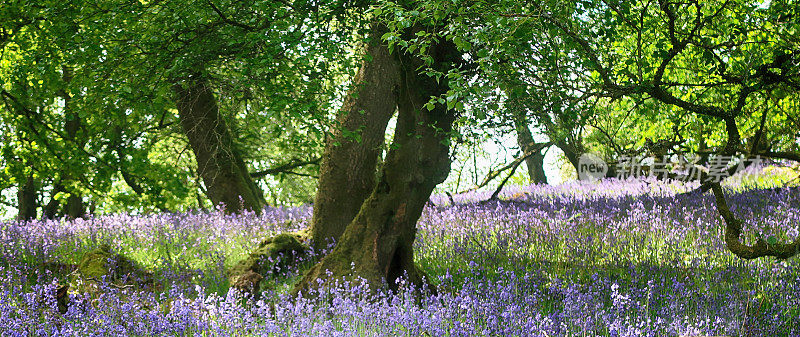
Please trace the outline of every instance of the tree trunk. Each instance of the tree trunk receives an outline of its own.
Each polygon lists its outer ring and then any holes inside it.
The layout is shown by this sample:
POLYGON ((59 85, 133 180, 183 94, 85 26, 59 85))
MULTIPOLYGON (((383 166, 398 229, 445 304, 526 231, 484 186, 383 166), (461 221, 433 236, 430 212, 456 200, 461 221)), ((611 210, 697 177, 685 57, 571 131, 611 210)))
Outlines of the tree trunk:
MULTIPOLYGON (((526 166, 528 170, 529 178, 529 182, 532 184, 547 184, 548 182, 544 170, 544 149, 542 149, 525 159, 526 166)), ((527 153, 532 149, 542 144, 535 143, 524 114, 518 113, 515 117, 515 126, 517 133, 517 141, 523 153, 527 153)))
POLYGON ((532 156, 526 159, 526 165, 528 169, 529 173, 530 182, 534 184, 549 184, 544 170, 544 164, 545 150, 541 150, 532 156))
MULTIPOLYGON (((543 143, 536 143, 530 130, 526 106, 517 94, 509 86, 504 89, 508 97, 507 106, 512 116, 517 137, 518 144, 523 153, 528 154, 531 150, 541 146, 543 143)), ((526 157, 525 161, 529 176, 529 181, 531 184, 548 183, 544 170, 544 152, 546 148, 543 148, 532 155, 526 157)))
POLYGON ((578 174, 579 170, 579 159, 581 154, 577 147, 565 140, 556 140, 554 142, 556 146, 564 152, 565 156, 578 174))
MULTIPOLYGON (((72 97, 64 88, 59 95, 64 101, 64 106, 65 120, 64 129, 66 133, 67 140, 71 142, 76 148, 81 149, 86 145, 85 137, 79 137, 78 133, 81 128, 81 119, 78 113, 74 109, 71 103, 72 97)), ((86 208, 81 195, 67 184, 62 183, 74 180, 75 172, 63 171, 61 178, 62 188, 67 187, 68 196, 62 212, 66 216, 71 219, 82 217, 86 215, 86 208)), ((63 66, 63 80, 66 86, 71 82, 74 72, 72 66, 63 66)))
POLYGON ((20 184, 17 194, 18 200, 18 209, 17 220, 28 220, 36 218, 36 209, 37 211, 36 197, 37 191, 35 182, 32 176, 28 176, 24 184, 20 184))
POLYGON ((57 193, 65 191, 60 182, 56 181, 53 185, 52 189, 50 193, 50 199, 48 203, 43 207, 43 217, 47 219, 53 219, 59 216, 59 209, 60 205, 59 201, 55 197, 57 193))
POLYGON ((358 213, 363 203, 369 196, 375 185, 377 163, 384 141, 387 124, 396 109, 397 95, 399 80, 399 65, 397 59, 390 54, 386 44, 381 42, 381 37, 386 30, 381 26, 374 23, 370 36, 371 40, 365 52, 366 56, 353 82, 353 86, 339 113, 331 136, 327 141, 320 168, 320 177, 314 204, 314 211, 311 228, 313 247, 318 251, 325 249, 332 240, 338 240, 345 229, 358 213))
POLYGON ((65 206, 64 213, 67 217, 71 219, 75 219, 86 215, 86 209, 85 205, 81 196, 76 194, 72 191, 67 199, 65 206))
POLYGON ((198 76, 193 76, 178 84, 174 85, 173 89, 176 94, 176 103, 182 127, 187 137, 196 159, 199 174, 207 188, 208 196, 215 205, 223 204, 227 212, 235 213, 245 209, 260 212, 266 203, 261 191, 251 178, 235 144, 225 121, 219 112, 218 105, 207 80, 198 76))
MULTIPOLYGON (((425 106, 431 96, 438 96, 446 93, 449 87, 444 77, 440 81, 417 72, 422 63, 416 58, 402 54, 399 58, 401 62, 401 88, 398 100, 398 119, 392 149, 388 152, 377 183, 355 218, 348 226, 333 251, 305 274, 294 290, 305 292, 318 286, 317 279, 329 280, 345 278, 352 280, 363 278, 373 290, 380 288, 387 284, 392 289, 396 289, 396 279, 405 274, 413 285, 422 285, 424 274, 414 264, 412 247, 416 234, 416 223, 435 186, 445 180, 450 171, 449 144, 448 139, 455 115, 444 106, 437 104, 430 112, 425 106)), ((450 43, 432 45, 430 50, 434 68, 446 70, 446 63, 457 62, 459 54, 450 43)))

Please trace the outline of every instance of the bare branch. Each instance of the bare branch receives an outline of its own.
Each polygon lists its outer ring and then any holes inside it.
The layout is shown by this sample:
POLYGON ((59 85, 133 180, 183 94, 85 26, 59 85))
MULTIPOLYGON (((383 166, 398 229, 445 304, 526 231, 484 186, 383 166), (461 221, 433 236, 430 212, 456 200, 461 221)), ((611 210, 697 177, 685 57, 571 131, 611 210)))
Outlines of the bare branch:
MULTIPOLYGON (((507 165, 493 172, 489 172, 484 180, 479 184, 465 191, 457 192, 459 194, 477 190, 488 185, 492 181, 498 177, 501 173, 506 171, 510 169, 516 170, 517 165, 518 166, 528 158, 553 144, 552 142, 542 143, 532 144, 525 153, 507 165)), ((512 173, 513 176, 513 170, 512 173)))

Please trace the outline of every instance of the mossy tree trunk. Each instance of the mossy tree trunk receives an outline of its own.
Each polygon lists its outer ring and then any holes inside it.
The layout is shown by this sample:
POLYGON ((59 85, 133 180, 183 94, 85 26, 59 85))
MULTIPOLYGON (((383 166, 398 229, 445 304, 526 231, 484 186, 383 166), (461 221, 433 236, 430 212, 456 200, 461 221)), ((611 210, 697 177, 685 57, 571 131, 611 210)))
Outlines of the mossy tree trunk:
POLYGON ((397 59, 391 55, 385 43, 380 40, 386 29, 380 25, 372 24, 370 36, 370 41, 365 51, 365 57, 353 82, 353 86, 338 114, 332 134, 327 140, 321 164, 318 188, 314 204, 314 211, 311 228, 311 234, 314 248, 319 251, 325 248, 333 240, 338 240, 347 226, 357 215, 362 205, 374 188, 377 170, 376 166, 384 141, 387 124, 396 109, 397 95, 399 83, 399 65, 397 59))
POLYGON ((253 181, 229 130, 225 120, 221 115, 217 103, 207 79, 199 75, 194 75, 173 86, 176 97, 176 103, 182 127, 187 137, 196 159, 198 172, 206 187, 208 196, 215 205, 224 203, 226 212, 234 213, 245 209, 260 212, 266 203, 262 192, 253 181))
MULTIPOLYGON (((438 82, 433 78, 418 73, 422 61, 410 56, 400 54, 401 73, 401 88, 398 100, 398 119, 392 147, 387 154, 376 185, 356 216, 346 229, 333 251, 306 273, 295 289, 302 292, 318 286, 317 279, 363 278, 373 290, 388 284, 391 289, 396 286, 395 280, 405 273, 412 284, 420 285, 423 281, 423 273, 415 266, 412 246, 416 236, 416 223, 435 186, 445 180, 450 170, 449 144, 448 140, 454 119, 454 113, 438 103, 432 111, 424 107, 431 97, 444 94, 448 89, 447 81, 443 78, 438 82)), ((430 53, 434 60, 433 67, 442 70, 449 69, 458 59, 458 53, 450 43, 431 45, 430 53)))

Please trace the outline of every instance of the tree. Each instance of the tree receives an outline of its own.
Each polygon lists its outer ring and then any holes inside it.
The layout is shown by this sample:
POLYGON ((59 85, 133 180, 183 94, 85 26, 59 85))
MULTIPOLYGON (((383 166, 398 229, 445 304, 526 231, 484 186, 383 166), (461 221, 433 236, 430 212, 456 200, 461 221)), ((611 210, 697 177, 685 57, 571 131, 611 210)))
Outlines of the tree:
POLYGON ((16 217, 17 220, 28 220, 35 219, 37 214, 37 203, 36 199, 37 193, 36 183, 32 175, 26 179, 24 183, 19 186, 17 193, 17 203, 18 213, 16 217))
POLYGON ((50 179, 50 200, 43 210, 44 216, 49 217, 63 215, 73 218, 82 217, 86 212, 83 196, 88 180, 85 172, 87 136, 84 114, 80 112, 80 91, 73 82, 75 76, 74 55, 71 51, 75 26, 74 15, 77 9, 69 4, 31 4, 21 1, 4 8, 12 24, 3 27, 2 49, 4 59, 15 61, 3 68, 2 75, 4 85, 1 94, 6 109, 17 118, 6 115, 4 121, 17 132, 18 143, 27 145, 16 150, 20 162, 31 166, 25 169, 16 171, 19 217, 30 218, 37 214, 37 185, 46 185, 40 180, 50 179), (64 16, 57 26, 50 23, 44 16, 46 6, 51 6, 64 16), (31 155, 37 148, 43 153, 31 155))
MULTIPOLYGON (((725 142, 719 146, 717 152, 725 156, 745 155, 792 159, 798 144, 785 140, 794 136, 795 132, 782 133, 784 126, 768 125, 766 114, 771 113, 792 121, 797 121, 796 110, 771 109, 762 105, 765 101, 780 106, 783 100, 796 98, 800 88, 800 56, 796 31, 787 28, 795 22, 787 22, 785 14, 786 4, 777 1, 764 8, 759 4, 735 1, 721 3, 700 1, 676 2, 663 0, 657 3, 637 2, 585 2, 578 6, 576 15, 568 18, 544 15, 543 20, 560 31, 563 38, 571 42, 574 51, 594 74, 593 89, 611 98, 642 97, 700 116, 705 120, 724 124, 725 142), (743 146, 740 125, 756 119, 758 112, 762 116, 749 147, 743 146), (623 42, 626 36, 638 36, 633 41, 623 42), (771 147, 785 147, 782 151, 765 150, 771 147)), ((725 239, 728 249, 741 258, 749 259, 767 256, 787 258, 800 252, 800 240, 786 244, 761 239, 750 247, 740 242, 742 224, 728 208, 718 183, 711 183, 717 207, 726 225, 725 239)))
POLYGON ((380 24, 373 23, 370 30, 369 40, 360 69, 353 80, 353 86, 338 114, 332 135, 328 138, 322 160, 311 228, 311 235, 314 248, 319 251, 326 248, 329 243, 338 239, 360 211, 363 204, 374 188, 377 171, 376 167, 383 145, 387 123, 396 110, 399 91, 399 63, 395 56, 390 55, 387 44, 380 39, 388 30, 380 24))
MULTIPOLYGON (((533 126, 537 134, 544 136, 563 152, 565 158, 577 172, 580 156, 587 152, 584 136, 588 121, 592 114, 593 96, 584 83, 581 65, 565 52, 562 40, 540 22, 531 18, 538 16, 542 8, 541 4, 509 3, 485 4, 477 3, 462 9, 454 9, 467 13, 483 13, 481 18, 474 17, 451 29, 462 34, 459 39, 471 46, 470 57, 477 65, 476 75, 477 80, 471 92, 482 100, 489 99, 493 102, 481 108, 502 113, 483 118, 487 120, 500 119, 492 122, 501 126, 511 124, 510 129, 517 133, 518 143, 530 143, 533 138, 529 126, 533 126), (485 27, 481 29, 468 29, 472 26, 485 27), (501 95, 494 94, 498 89, 501 95)), ((536 168, 543 159, 542 153, 527 158, 531 165, 536 168)), ((529 170, 529 174, 539 169, 529 170)))
MULTIPOLYGON (((420 69, 428 69, 433 72, 448 73, 459 62, 460 54, 455 46, 445 39, 425 46, 427 58, 421 59, 407 50, 396 54, 400 67, 399 77, 400 89, 397 97, 398 119, 392 146, 388 152, 376 184, 353 220, 348 225, 334 249, 306 273, 295 289, 299 291, 306 291, 319 285, 317 279, 332 280, 347 276, 364 278, 372 290, 387 284, 392 289, 398 287, 394 280, 405 275, 409 282, 419 286, 426 276, 415 266, 412 247, 416 234, 416 223, 435 186, 445 180, 450 170, 449 139, 455 117, 454 105, 431 102, 431 97, 443 97, 451 90, 446 76, 432 77, 425 73, 420 74, 420 69)), ((405 41, 426 33, 423 27, 415 26, 402 32, 405 41)), ((391 33, 383 36, 390 38, 397 36, 391 33)))
MULTIPOLYGON (((514 88, 506 93, 511 98, 527 99, 531 104, 527 110, 540 113, 537 120, 557 146, 563 149, 570 162, 577 167, 577 157, 586 150, 583 128, 605 107, 625 98, 637 102, 631 110, 638 116, 649 116, 648 107, 658 106, 679 112, 688 123, 687 114, 693 116, 695 123, 718 124, 722 142, 713 145, 718 154, 724 156, 760 156, 797 160, 798 156, 796 137, 799 125, 796 109, 787 109, 787 102, 798 97, 800 86, 800 40, 797 36, 797 7, 782 1, 771 2, 767 5, 742 1, 715 2, 711 1, 598 1, 539 2, 534 4, 513 2, 469 3, 454 9, 461 15, 446 28, 459 34, 456 43, 471 49, 470 58, 479 64, 486 77, 500 80, 476 83, 497 83, 489 88, 514 88), (745 137, 740 130, 747 126, 745 137)), ((741 224, 725 211, 721 189, 715 188, 717 205, 726 223, 726 242, 733 253, 743 258, 774 256, 783 258, 797 253, 798 243, 782 244, 762 240, 751 247, 740 243, 741 224)), ((661 140, 651 141, 643 146, 652 153, 664 153, 661 140)), ((418 7, 439 10, 451 5, 443 2, 427 1, 418 7)), ((680 131, 687 129, 679 126, 672 131, 681 139, 680 131)))
POLYGON ((237 212, 244 210, 260 211, 266 204, 263 193, 253 181, 226 124, 219 111, 218 105, 207 80, 200 73, 189 77, 182 83, 176 84, 174 88, 181 124, 188 139, 196 158, 198 172, 206 186, 207 194, 214 204, 223 204, 227 212, 237 212))
MULTIPOLYGON (((341 57, 342 34, 350 33, 348 25, 341 25, 343 33, 327 28, 325 11, 319 11, 314 4, 266 1, 248 3, 212 0, 191 8, 178 0, 136 5, 146 14, 120 12, 121 17, 135 16, 129 20, 139 29, 136 34, 128 30, 120 32, 117 26, 127 24, 123 18, 112 18, 104 31, 120 43, 116 51, 129 65, 125 69, 135 68, 140 54, 146 54, 147 68, 137 71, 139 85, 153 88, 159 94, 173 97, 183 131, 195 157, 197 171, 205 186, 198 186, 211 200, 212 204, 224 203, 229 211, 238 211, 241 197, 244 208, 258 211, 266 204, 261 191, 248 172, 258 173, 259 177, 288 172, 273 169, 289 163, 268 166, 275 156, 281 159, 291 152, 286 148, 281 152, 269 148, 283 138, 308 138, 311 142, 316 142, 316 136, 290 130, 295 124, 325 123, 327 111, 319 106, 327 103, 335 81, 324 76, 340 76, 339 70, 327 72, 333 68, 325 63, 341 57), (252 135, 266 130, 272 131, 259 136, 252 135)), ((303 150, 317 145, 304 144, 297 152, 305 154, 303 150)), ((313 162, 314 152, 306 161, 313 162)))
MULTIPOLYGON (((536 143, 530 130, 529 122, 524 106, 512 99, 506 102, 511 112, 517 137, 517 142, 524 154, 528 153, 541 146, 541 144, 536 143)), ((533 184, 547 184, 547 178, 544 169, 544 159, 546 148, 542 148, 533 152, 534 153, 525 159, 526 166, 528 170, 529 182, 533 184)))
MULTIPOLYGON (((342 46, 349 31, 348 25, 336 25, 343 32, 331 33, 322 14, 316 13, 313 5, 259 1, 247 4, 221 0, 191 6, 179 1, 142 2, 113 1, 97 6, 85 6, 81 2, 67 1, 62 5, 76 10, 63 12, 65 20, 78 23, 67 33, 55 32, 49 40, 69 42, 70 60, 77 70, 73 90, 86 135, 90 135, 81 163, 95 165, 81 182, 80 191, 104 202, 107 211, 131 208, 182 210, 221 202, 238 209, 242 195, 247 208, 258 210, 265 204, 259 185, 247 176, 250 169, 266 182, 271 174, 290 181, 304 179, 296 188, 308 191, 313 169, 284 171, 276 169, 292 162, 282 162, 289 156, 313 163, 320 151, 319 140, 328 112, 323 107, 336 93, 339 78, 349 67, 330 60, 346 59, 342 46), (211 173, 227 161, 229 169, 211 173), (211 203, 198 191, 211 196, 211 203), (192 129, 213 132, 204 135, 192 129), (259 138, 252 136, 266 130, 259 138)), ((46 56, 44 51, 23 48, 33 59, 46 56)), ((48 3, 31 7, 50 11, 61 7, 48 3)), ((274 186, 273 196, 297 191, 274 186)))
MULTIPOLYGON (((57 92, 63 103, 64 123, 64 133, 66 140, 72 146, 80 150, 85 146, 86 140, 86 136, 83 130, 82 119, 74 106, 72 94, 68 92, 74 73, 73 67, 65 64, 62 68, 62 79, 65 87, 57 92)), ((54 190, 64 191, 68 191, 69 195, 66 200, 60 213, 70 218, 74 218, 83 217, 86 213, 86 208, 84 204, 82 195, 76 189, 67 187, 69 185, 76 185, 75 179, 72 175, 81 175, 83 172, 70 172, 65 170, 60 176, 59 180, 54 186, 54 190)), ((47 208, 48 217, 55 217, 58 213, 54 209, 59 207, 59 201, 53 197, 47 208)))

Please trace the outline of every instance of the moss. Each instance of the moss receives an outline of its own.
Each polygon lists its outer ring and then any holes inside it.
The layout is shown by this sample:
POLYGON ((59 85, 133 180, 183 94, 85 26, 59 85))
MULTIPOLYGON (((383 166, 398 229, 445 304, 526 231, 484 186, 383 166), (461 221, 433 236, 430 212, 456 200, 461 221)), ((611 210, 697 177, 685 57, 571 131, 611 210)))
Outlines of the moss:
POLYGON ((307 237, 307 233, 299 232, 294 233, 284 233, 268 238, 261 242, 257 248, 250 253, 248 257, 240 261, 228 271, 229 280, 231 284, 236 284, 244 276, 252 273, 263 275, 269 272, 275 271, 297 261, 299 257, 302 257, 309 248, 301 242, 307 237))
POLYGON ((120 254, 115 254, 107 244, 101 247, 86 253, 78 266, 78 271, 83 277, 92 278, 97 278, 110 277, 115 280, 118 280, 125 276, 137 278, 141 281, 143 279, 150 279, 150 274, 144 270, 132 260, 120 254))

